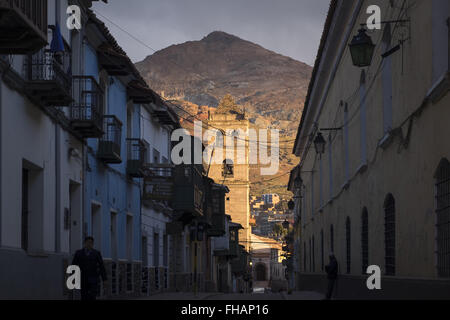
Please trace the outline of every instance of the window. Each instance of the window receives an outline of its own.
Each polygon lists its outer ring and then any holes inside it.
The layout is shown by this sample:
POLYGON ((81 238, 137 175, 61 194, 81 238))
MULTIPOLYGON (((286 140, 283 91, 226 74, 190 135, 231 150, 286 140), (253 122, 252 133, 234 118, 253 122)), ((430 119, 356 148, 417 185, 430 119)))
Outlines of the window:
POLYGON ((344 158, 345 178, 345 184, 347 184, 350 178, 349 151, 349 125, 348 120, 349 122, 349 116, 348 105, 346 102, 344 109, 344 158))
POLYGON ((319 203, 321 209, 324 205, 323 187, 323 162, 322 158, 320 158, 319 163, 319 203))
MULTIPOLYGON (((393 93, 392 76, 392 55, 387 57, 383 61, 382 77, 383 95, 383 126, 385 135, 389 134, 392 129, 392 97, 393 93)), ((383 47, 384 51, 388 51, 390 49, 392 37, 390 24, 386 24, 383 36, 383 47)))
POLYGON ((306 272, 307 266, 307 262, 306 258, 307 260, 306 251, 306 242, 304 242, 304 249, 303 256, 304 272, 306 272))
POLYGON ((333 254, 334 252, 334 228, 332 224, 330 227, 330 249, 333 254))
POLYGON ((127 246, 126 248, 127 256, 126 256, 128 261, 131 261, 132 259, 133 237, 133 217, 129 215, 126 218, 126 242, 127 246))
POLYGON ((315 238, 313 235, 312 240, 312 271, 315 272, 315 238))
POLYGON ((234 176, 234 164, 232 160, 228 159, 225 159, 223 163, 223 173, 222 173, 224 178, 233 178, 234 176))
POLYGON ((133 284, 132 277, 133 279, 132 265, 131 263, 127 263, 126 266, 126 289, 128 293, 133 291, 133 284))
POLYGON ((28 194, 29 190, 29 172, 27 169, 23 169, 22 172, 22 212, 21 233, 21 237, 22 249, 26 251, 28 250, 28 224, 29 202, 29 198, 28 194))
POLYGON ((394 276, 396 272, 396 253, 395 255, 396 247, 396 224, 395 209, 396 211, 395 200, 394 198, 390 193, 386 198, 384 205, 385 215, 385 261, 386 275, 390 276, 394 276))
POLYGON ((362 220, 361 225, 362 223, 361 232, 361 242, 362 264, 362 274, 366 274, 368 266, 369 266, 369 232, 368 217, 368 213, 367 208, 364 208, 362 214, 362 220))
POLYGON ((346 270, 347 274, 350 274, 351 272, 351 221, 349 217, 347 217, 346 222, 346 270))
POLYGON ((367 137, 366 139, 367 134, 366 121, 367 121, 366 116, 366 86, 365 81, 366 83, 366 77, 364 69, 361 74, 360 85, 360 123, 360 157, 361 165, 366 165, 367 161, 367 137))
POLYGON ((132 119, 132 110, 129 108, 127 108, 127 138, 132 139, 133 137, 132 119))
POLYGON ((160 267, 159 266, 159 254, 160 256, 159 249, 159 234, 155 233, 154 232, 153 243, 153 266, 156 268, 160 267))
POLYGON ((315 209, 315 205, 314 200, 315 202, 314 187, 314 172, 311 172, 311 217, 313 218, 315 214, 314 213, 315 209))
POLYGON ((449 69, 449 31, 447 23, 447 19, 449 19, 449 0, 432 0, 432 53, 433 71, 432 75, 433 83, 437 82, 449 69))
POLYGON ((21 246, 23 250, 35 253, 41 252, 44 248, 43 247, 45 238, 42 220, 44 222, 44 177, 42 168, 38 167, 30 162, 24 160, 22 168, 22 188, 21 192, 22 194, 21 231, 21 246))
POLYGON ((332 200, 334 195, 332 194, 334 193, 333 186, 334 181, 333 180, 333 159, 332 136, 330 133, 329 138, 328 146, 329 152, 329 196, 330 200, 332 200))
POLYGON ((166 235, 164 235, 163 240, 163 263, 164 267, 168 267, 168 236, 166 235))
POLYGON ((148 238, 145 236, 144 235, 141 239, 141 243, 142 261, 143 267, 148 267, 148 238))
POLYGON ((111 211, 110 216, 110 236, 111 252, 111 256, 112 260, 117 260, 117 213, 113 211, 111 211))
POLYGON ((153 149, 153 160, 152 158, 153 162, 151 163, 156 164, 160 164, 160 152, 154 148, 153 149))
POLYGON ((148 164, 152 162, 151 159, 151 154, 150 154, 152 149, 150 148, 150 144, 146 141, 144 140, 143 142, 145 147, 145 151, 144 158, 145 163, 148 164))
POLYGON ((321 269, 323 273, 324 270, 324 233, 322 229, 321 231, 321 269))
POLYGON ((442 159, 435 176, 436 188, 436 222, 437 234, 436 238, 437 248, 437 262, 438 276, 444 278, 450 278, 450 162, 446 159, 442 159))
POLYGON ((309 270, 311 273, 312 269, 312 241, 310 237, 309 242, 309 263, 310 261, 309 266, 309 270))

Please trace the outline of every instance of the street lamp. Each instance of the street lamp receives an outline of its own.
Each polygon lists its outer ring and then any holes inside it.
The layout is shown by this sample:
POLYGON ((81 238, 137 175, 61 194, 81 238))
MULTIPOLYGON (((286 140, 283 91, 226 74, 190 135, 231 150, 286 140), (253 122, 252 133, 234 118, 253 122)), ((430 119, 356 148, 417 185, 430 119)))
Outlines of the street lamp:
POLYGON ((296 179, 295 177, 294 184, 294 188, 298 190, 302 190, 301 189, 303 186, 303 181, 301 177, 299 175, 296 179))
POLYGON ((316 137, 314 141, 314 143, 315 149, 317 154, 321 156, 322 155, 326 152, 325 151, 326 142, 321 132, 319 132, 316 137))
POLYGON ((292 211, 293 210, 295 209, 295 202, 292 200, 291 199, 288 203, 288 209, 292 211))
POLYGON ((366 32, 366 28, 362 27, 349 45, 351 55, 353 64, 358 67, 366 67, 370 66, 373 58, 375 46, 370 36, 366 32))

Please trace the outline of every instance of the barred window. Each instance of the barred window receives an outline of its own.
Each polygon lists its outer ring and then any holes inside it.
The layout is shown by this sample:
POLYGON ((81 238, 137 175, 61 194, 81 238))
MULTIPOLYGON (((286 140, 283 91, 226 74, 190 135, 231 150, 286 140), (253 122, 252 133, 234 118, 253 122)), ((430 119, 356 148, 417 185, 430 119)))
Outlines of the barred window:
POLYGON ((437 234, 436 238, 437 250, 437 262, 438 276, 442 278, 450 278, 450 162, 446 159, 442 159, 435 176, 436 182, 436 228, 437 234))
POLYGON ((132 265, 131 263, 127 263, 126 266, 126 287, 127 292, 132 292, 133 290, 132 275, 133 277, 132 270, 132 265))
POLYGON ((347 217, 346 224, 346 270, 347 274, 350 274, 351 272, 351 222, 349 217, 347 217))
POLYGON ((386 198, 384 205, 385 215, 385 261, 386 275, 390 276, 394 276, 396 272, 396 221, 395 210, 396 212, 395 200, 392 194, 389 194, 386 198))
POLYGON ((366 274, 368 266, 369 266, 369 229, 368 212, 367 208, 364 208, 362 213, 362 217, 361 238, 361 242, 362 264, 362 274, 366 274))

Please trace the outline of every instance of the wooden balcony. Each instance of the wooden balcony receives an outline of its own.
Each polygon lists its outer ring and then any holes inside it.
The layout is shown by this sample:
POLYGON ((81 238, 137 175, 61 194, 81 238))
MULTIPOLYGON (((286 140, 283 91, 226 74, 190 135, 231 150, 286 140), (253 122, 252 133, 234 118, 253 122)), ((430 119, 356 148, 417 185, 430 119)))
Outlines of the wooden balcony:
POLYGON ((99 144, 97 154, 97 158, 105 163, 118 164, 122 162, 121 155, 121 146, 122 124, 116 117, 111 115, 103 116, 103 130, 104 134, 102 138, 99 140, 99 144))
POLYGON ((222 186, 217 184, 213 184, 211 189, 211 203, 212 207, 211 220, 210 222, 211 226, 207 232, 208 236, 213 237, 220 237, 225 235, 226 231, 225 218, 226 220, 225 207, 225 197, 229 190, 226 186, 222 186))
POLYGON ((174 190, 173 171, 174 167, 173 165, 165 164, 145 164, 144 190, 143 197, 144 202, 149 201, 169 201, 173 200, 174 190))
POLYGON ((156 101, 156 93, 145 85, 145 84, 140 82, 136 80, 133 80, 128 84, 127 89, 128 98, 132 100, 135 104, 149 104, 156 101))
POLYGON ((234 257, 238 257, 238 256, 239 250, 238 252, 239 245, 237 241, 235 240, 230 240, 229 255, 229 256, 234 257))
POLYGON ((237 258, 231 261, 231 269, 234 274, 243 275, 246 273, 247 269, 247 254, 242 246, 238 246, 238 253, 237 258))
POLYGON ((107 71, 110 76, 125 76, 129 75, 132 71, 131 65, 132 64, 128 57, 123 53, 118 51, 109 44, 105 42, 98 47, 97 51, 99 62, 101 68, 107 71))
POLYGON ((194 217, 203 216, 203 203, 204 199, 203 194, 203 180, 201 168, 203 166, 193 165, 180 165, 175 167, 174 172, 174 198, 172 204, 174 210, 190 214, 194 217))
POLYGON ((70 107, 70 112, 69 116, 73 130, 79 133, 84 138, 100 138, 104 135, 103 128, 103 92, 99 86, 95 78, 88 76, 73 76, 72 87, 72 91, 73 101, 70 107))
POLYGON ((127 173, 130 177, 135 178, 143 178, 145 175, 145 161, 146 149, 145 145, 143 141, 139 139, 127 139, 127 153, 128 157, 127 164, 127 173))
POLYGON ((42 50, 35 54, 27 56, 24 63, 25 79, 27 80, 26 87, 26 92, 30 99, 44 106, 48 107, 69 106, 73 101, 71 92, 72 82, 72 78, 68 72, 70 63, 70 55, 56 54, 47 50, 42 50))
POLYGON ((48 27, 47 16, 47 0, 0 0, 0 54, 26 54, 33 53, 44 47, 47 43, 47 31, 48 27))
POLYGON ((230 240, 229 241, 229 255, 232 259, 234 256, 234 258, 239 256, 239 230, 241 230, 244 228, 239 224, 231 222, 229 225, 230 240))

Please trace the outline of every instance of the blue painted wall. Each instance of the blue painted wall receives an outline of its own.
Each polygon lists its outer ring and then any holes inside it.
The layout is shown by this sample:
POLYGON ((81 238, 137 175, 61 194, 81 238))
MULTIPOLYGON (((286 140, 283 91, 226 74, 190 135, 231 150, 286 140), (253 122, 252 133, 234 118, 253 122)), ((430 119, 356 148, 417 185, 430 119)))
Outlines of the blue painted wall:
MULTIPOLYGON (((109 165, 97 160, 96 155, 98 148, 98 139, 88 139, 87 165, 85 176, 85 218, 87 235, 93 235, 92 216, 91 210, 93 201, 101 205, 101 252, 104 258, 112 258, 111 233, 111 212, 117 212, 117 258, 121 260, 127 260, 127 243, 127 214, 133 214, 133 234, 132 257, 133 261, 140 261, 141 245, 141 233, 140 226, 141 222, 140 207, 140 184, 139 180, 129 178, 126 174, 127 154, 126 136, 127 132, 127 95, 125 86, 116 77, 110 77, 107 100, 108 104, 106 114, 116 116, 122 123, 121 164, 109 165)), ((85 50, 85 73, 99 80, 99 70, 96 52, 87 44, 85 50)), ((139 113, 139 106, 133 106, 133 131, 134 137, 139 137, 140 128, 139 113)))

